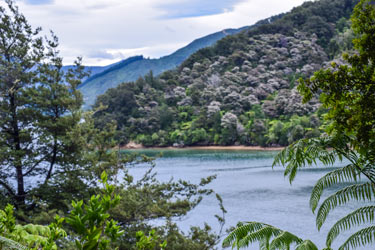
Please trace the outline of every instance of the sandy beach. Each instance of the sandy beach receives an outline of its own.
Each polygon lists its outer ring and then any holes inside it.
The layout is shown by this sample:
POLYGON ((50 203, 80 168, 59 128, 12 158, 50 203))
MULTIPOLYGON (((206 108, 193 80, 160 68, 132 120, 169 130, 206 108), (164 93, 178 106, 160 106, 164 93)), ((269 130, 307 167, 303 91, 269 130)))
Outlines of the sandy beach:
POLYGON ((285 148, 286 147, 271 147, 251 146, 241 146, 243 145, 235 146, 196 146, 176 147, 144 147, 143 145, 132 142, 131 142, 126 145, 119 148, 122 149, 170 149, 177 150, 182 149, 203 150, 237 150, 258 151, 279 151, 285 148))

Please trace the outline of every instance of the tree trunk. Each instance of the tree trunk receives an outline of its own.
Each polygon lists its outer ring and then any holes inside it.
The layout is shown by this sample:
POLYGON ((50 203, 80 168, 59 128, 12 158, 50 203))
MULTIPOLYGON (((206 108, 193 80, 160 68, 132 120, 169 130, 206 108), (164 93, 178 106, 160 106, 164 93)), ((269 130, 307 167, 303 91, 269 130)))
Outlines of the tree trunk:
POLYGON ((24 206, 25 204, 25 194, 23 170, 22 161, 22 156, 18 155, 21 153, 21 144, 20 135, 17 116, 17 109, 15 101, 15 97, 12 93, 10 100, 11 109, 12 113, 12 124, 14 148, 16 153, 16 157, 14 161, 14 166, 16 170, 17 191, 16 198, 18 204, 16 205, 24 206))
POLYGON ((17 180, 17 193, 16 197, 18 204, 22 206, 25 205, 25 196, 24 181, 22 169, 22 166, 16 166, 17 180))
POLYGON ((52 176, 52 173, 54 165, 56 161, 57 155, 57 140, 55 136, 54 143, 52 159, 51 160, 49 169, 45 180, 44 184, 47 184, 49 180, 52 176))

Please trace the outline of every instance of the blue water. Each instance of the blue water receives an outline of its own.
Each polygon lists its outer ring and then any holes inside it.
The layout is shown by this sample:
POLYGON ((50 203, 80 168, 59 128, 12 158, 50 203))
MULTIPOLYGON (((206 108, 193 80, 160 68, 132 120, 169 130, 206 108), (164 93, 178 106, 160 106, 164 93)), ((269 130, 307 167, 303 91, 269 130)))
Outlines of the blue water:
MULTIPOLYGON (((155 160, 156 165, 157 179, 167 182, 170 178, 187 180, 194 183, 199 183, 200 179, 211 175, 217 175, 216 179, 208 186, 222 196, 226 210, 226 228, 236 225, 240 221, 253 221, 264 222, 289 231, 304 239, 310 239, 322 249, 325 245, 326 234, 333 223, 355 208, 359 204, 347 205, 332 212, 320 232, 316 228, 314 215, 309 207, 310 193, 315 182, 328 171, 344 165, 345 162, 338 163, 332 167, 328 168, 322 166, 306 168, 298 173, 295 181, 290 185, 289 180, 283 176, 283 169, 280 165, 272 169, 273 158, 277 152, 267 151, 193 150, 179 149, 177 150, 141 150, 136 152, 144 153, 151 156, 155 156, 161 151, 164 156, 155 160)), ((216 198, 212 196, 205 198, 197 208, 192 211, 177 224, 184 230, 188 230, 190 226, 203 226, 205 221, 217 231, 220 227, 214 215, 220 213, 216 198)), ((141 177, 149 166, 138 166, 130 169, 130 173, 137 178, 141 177)), ((332 245, 335 250, 346 237, 336 239, 337 244, 332 245)), ((257 244, 253 244, 248 249, 259 249, 257 244)))

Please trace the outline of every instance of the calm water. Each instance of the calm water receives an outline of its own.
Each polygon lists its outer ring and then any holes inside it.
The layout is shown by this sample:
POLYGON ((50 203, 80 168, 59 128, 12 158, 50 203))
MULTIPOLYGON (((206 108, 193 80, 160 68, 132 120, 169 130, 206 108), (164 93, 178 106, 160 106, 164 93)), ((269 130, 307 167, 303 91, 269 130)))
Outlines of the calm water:
MULTIPOLYGON (((172 176, 175 180, 182 179, 198 184, 201 178, 216 174, 218 178, 208 185, 223 197, 224 205, 228 212, 226 216, 226 227, 233 226, 239 221, 254 221, 265 222, 291 232, 304 239, 310 239, 317 244, 319 248, 323 247, 328 229, 335 221, 354 209, 355 205, 339 208, 330 214, 326 223, 319 233, 315 226, 315 218, 309 207, 309 201, 310 193, 315 182, 328 171, 345 164, 340 162, 331 168, 316 167, 312 168, 307 168, 299 172, 295 181, 290 185, 288 179, 284 178, 282 167, 271 168, 272 162, 276 152, 205 150, 145 150, 137 151, 152 156, 162 151, 164 157, 156 159, 156 171, 159 180, 168 181, 172 176)), ((219 225, 214 215, 220 213, 217 200, 213 197, 206 197, 198 207, 187 215, 183 220, 177 223, 186 231, 190 226, 202 225, 206 222, 217 230, 219 225)), ((138 166, 131 169, 130 173, 139 178, 146 170, 148 166, 138 166)), ((254 244, 248 249, 258 249, 258 245, 254 244)), ((341 238, 336 242, 343 242, 341 238)))

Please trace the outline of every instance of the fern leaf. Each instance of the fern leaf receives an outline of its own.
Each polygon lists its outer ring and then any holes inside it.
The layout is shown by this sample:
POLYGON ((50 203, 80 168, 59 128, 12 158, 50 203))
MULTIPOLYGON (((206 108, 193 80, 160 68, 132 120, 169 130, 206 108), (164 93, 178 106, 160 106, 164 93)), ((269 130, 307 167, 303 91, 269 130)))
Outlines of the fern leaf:
POLYGON ((306 240, 304 241, 300 244, 297 246, 295 250, 318 250, 317 246, 312 242, 310 240, 306 240))
POLYGON ((249 234, 244 237, 238 241, 237 246, 238 247, 240 248, 247 247, 252 243, 257 242, 261 242, 265 240, 263 239, 267 239, 267 242, 272 237, 279 235, 282 231, 279 229, 272 226, 268 226, 268 225, 264 227, 263 227, 257 231, 249 234))
POLYGON ((373 244, 373 243, 375 239, 375 226, 371 226, 363 229, 355 233, 348 238, 344 243, 344 244, 339 247, 339 250, 348 250, 352 248, 356 248, 360 246, 364 246, 366 245, 373 244))
POLYGON ((320 229, 327 217, 330 212, 338 206, 345 204, 351 200, 362 201, 371 201, 374 197, 374 193, 373 188, 371 183, 365 183, 361 184, 357 184, 349 186, 338 191, 324 200, 318 211, 316 220, 317 228, 320 229))
POLYGON ((23 250, 27 250, 27 247, 26 247, 22 245, 17 242, 7 238, 0 236, 0 247, 2 250, 4 246, 5 248, 3 249, 8 249, 23 250))
POLYGON ((334 239, 343 231, 348 230, 354 226, 356 226, 365 223, 369 223, 374 222, 375 218, 375 206, 366 206, 368 207, 363 207, 358 209, 344 217, 335 223, 333 227, 330 230, 327 236, 326 245, 330 247, 334 239))
POLYGON ((245 224, 241 225, 237 227, 225 238, 223 242, 223 246, 228 246, 232 244, 232 243, 241 239, 245 237, 247 234, 258 231, 260 229, 266 225, 264 223, 252 222, 248 222, 245 224))
POLYGON ((359 178, 359 174, 360 174, 356 167, 351 164, 344 167, 330 172, 318 180, 318 181, 315 185, 311 193, 310 200, 310 206, 313 212, 315 211, 320 200, 322 194, 324 190, 325 189, 334 185, 338 183, 353 181, 357 181, 359 178))
POLYGON ((337 157, 341 158, 341 155, 335 150, 327 150, 327 146, 328 148, 332 139, 333 138, 328 137, 326 138, 322 138, 302 139, 287 147, 278 154, 275 158, 273 163, 273 167, 278 164, 280 164, 286 167, 284 175, 289 177, 289 181, 291 182, 295 179, 298 169, 299 169, 308 165, 317 164, 317 160, 321 161, 325 166, 331 165, 335 162, 337 157))
POLYGON ((289 246, 294 243, 297 244, 299 244, 303 242, 304 241, 295 235, 287 231, 283 231, 283 232, 273 239, 270 245, 270 250, 278 250, 276 249, 282 250, 287 248, 287 246, 289 246))

